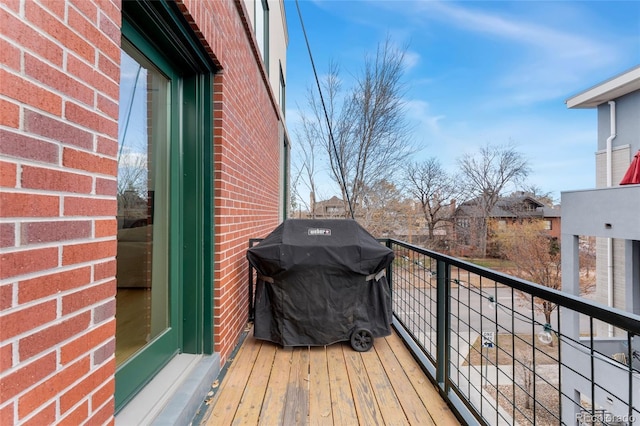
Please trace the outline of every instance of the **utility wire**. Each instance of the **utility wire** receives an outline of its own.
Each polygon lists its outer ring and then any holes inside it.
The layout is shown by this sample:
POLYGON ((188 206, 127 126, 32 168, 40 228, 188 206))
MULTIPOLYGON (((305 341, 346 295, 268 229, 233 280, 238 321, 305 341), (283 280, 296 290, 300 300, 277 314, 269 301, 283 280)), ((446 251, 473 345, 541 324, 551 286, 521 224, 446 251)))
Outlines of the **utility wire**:
POLYGON ((307 48, 316 83, 328 128, 329 136, 340 172, 340 176, 344 189, 345 195, 347 199, 350 214, 352 219, 355 219, 343 169, 337 150, 334 138, 333 139, 332 129, 325 104, 321 88, 313 58, 308 38, 306 32, 298 0, 296 0, 296 6, 307 48))

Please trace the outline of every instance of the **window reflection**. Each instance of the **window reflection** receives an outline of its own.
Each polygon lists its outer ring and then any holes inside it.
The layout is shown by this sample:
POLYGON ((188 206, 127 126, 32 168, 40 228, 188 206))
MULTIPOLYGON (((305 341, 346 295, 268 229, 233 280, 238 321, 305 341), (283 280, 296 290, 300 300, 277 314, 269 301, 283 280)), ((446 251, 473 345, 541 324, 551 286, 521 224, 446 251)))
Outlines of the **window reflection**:
POLYGON ((169 316, 168 310, 169 212, 168 121, 169 113, 169 80, 124 39, 121 58, 118 175, 118 226, 116 336, 116 363, 120 365, 144 347, 167 328, 169 316))

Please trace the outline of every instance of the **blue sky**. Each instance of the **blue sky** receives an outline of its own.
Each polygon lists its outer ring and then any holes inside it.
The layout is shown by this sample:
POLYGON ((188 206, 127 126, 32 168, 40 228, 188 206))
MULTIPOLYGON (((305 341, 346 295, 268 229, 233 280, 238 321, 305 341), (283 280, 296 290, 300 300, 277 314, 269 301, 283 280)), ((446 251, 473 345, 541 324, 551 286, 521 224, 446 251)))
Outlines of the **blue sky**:
MULTIPOLYGON (((474 152, 484 144, 501 145, 511 142, 528 160, 532 170, 527 182, 553 195, 559 202, 561 191, 595 188, 596 110, 568 110, 564 100, 640 63, 640 1, 486 1, 300 0, 299 4, 318 74, 326 74, 330 59, 339 63, 345 87, 350 87, 349 78, 360 71, 365 55, 374 53, 376 46, 388 36, 399 46, 407 46, 405 75, 408 120, 415 128, 414 138, 420 148, 416 160, 436 156, 448 170, 454 170, 460 154, 474 152)), ((295 156, 296 145, 295 132, 300 110, 306 108, 305 96, 308 87, 316 86, 294 0, 285 0, 289 37, 287 57, 287 122, 295 156)), ((323 199, 339 193, 331 184, 325 184, 319 194, 323 199)))

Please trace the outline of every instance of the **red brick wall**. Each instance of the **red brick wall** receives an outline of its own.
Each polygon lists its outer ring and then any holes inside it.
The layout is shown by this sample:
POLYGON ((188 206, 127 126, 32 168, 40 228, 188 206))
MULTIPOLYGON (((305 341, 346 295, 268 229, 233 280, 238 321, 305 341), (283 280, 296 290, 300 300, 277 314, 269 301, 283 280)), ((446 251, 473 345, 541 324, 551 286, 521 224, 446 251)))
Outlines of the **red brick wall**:
POLYGON ((0 41, 0 93, 0 292, 0 424, 104 423, 113 417, 115 324, 116 174, 120 24, 120 9, 113 2, 67 1, 45 1, 41 2, 9 0, 0 5, 0 30, 6 40, 0 41))
MULTIPOLYGON (((121 9, 118 1, 57 0, 3 0, 0 9, 0 187, 0 424, 105 423, 113 422, 115 324, 116 186, 121 9)), ((226 361, 247 321, 247 264, 245 255, 249 238, 266 236, 278 223, 279 166, 278 113, 249 30, 242 2, 230 0, 188 0, 179 6, 221 69, 214 79, 214 186, 215 255, 214 261, 215 348, 226 361)))
POLYGON ((273 94, 266 84, 266 73, 254 44, 242 1, 226 1, 204 2, 197 0, 185 0, 181 8, 194 29, 203 39, 222 69, 215 77, 214 98, 214 207, 215 234, 214 261, 214 317, 215 351, 220 353, 224 362, 236 344, 248 318, 247 268, 246 253, 249 238, 264 237, 277 226, 279 219, 279 171, 278 113, 273 100, 273 94))
POLYGON ((543 220, 547 220, 551 221, 551 229, 549 232, 550 236, 556 238, 557 238, 559 242, 561 238, 561 218, 559 217, 554 217, 550 218, 546 218, 543 220))

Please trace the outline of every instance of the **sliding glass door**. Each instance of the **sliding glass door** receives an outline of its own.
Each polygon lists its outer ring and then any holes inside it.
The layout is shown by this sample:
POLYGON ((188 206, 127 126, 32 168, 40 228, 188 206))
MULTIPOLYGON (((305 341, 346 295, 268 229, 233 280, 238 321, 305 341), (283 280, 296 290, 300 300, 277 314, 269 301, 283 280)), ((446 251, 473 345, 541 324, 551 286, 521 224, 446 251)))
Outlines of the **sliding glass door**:
POLYGON ((119 108, 118 191, 118 227, 116 337, 116 410, 120 409, 178 353, 209 354, 213 352, 213 255, 212 122, 213 76, 215 66, 175 3, 167 0, 123 1, 119 108))
POLYGON ((135 44, 123 37, 121 54, 120 102, 118 168, 118 228, 116 334, 116 362, 118 370, 118 385, 130 388, 130 395, 180 349, 177 320, 178 314, 180 259, 174 248, 180 225, 179 193, 170 179, 178 165, 173 159, 181 156, 171 154, 179 149, 178 112, 173 106, 181 95, 176 88, 179 84, 176 72, 158 56, 156 52, 140 40, 135 44))

